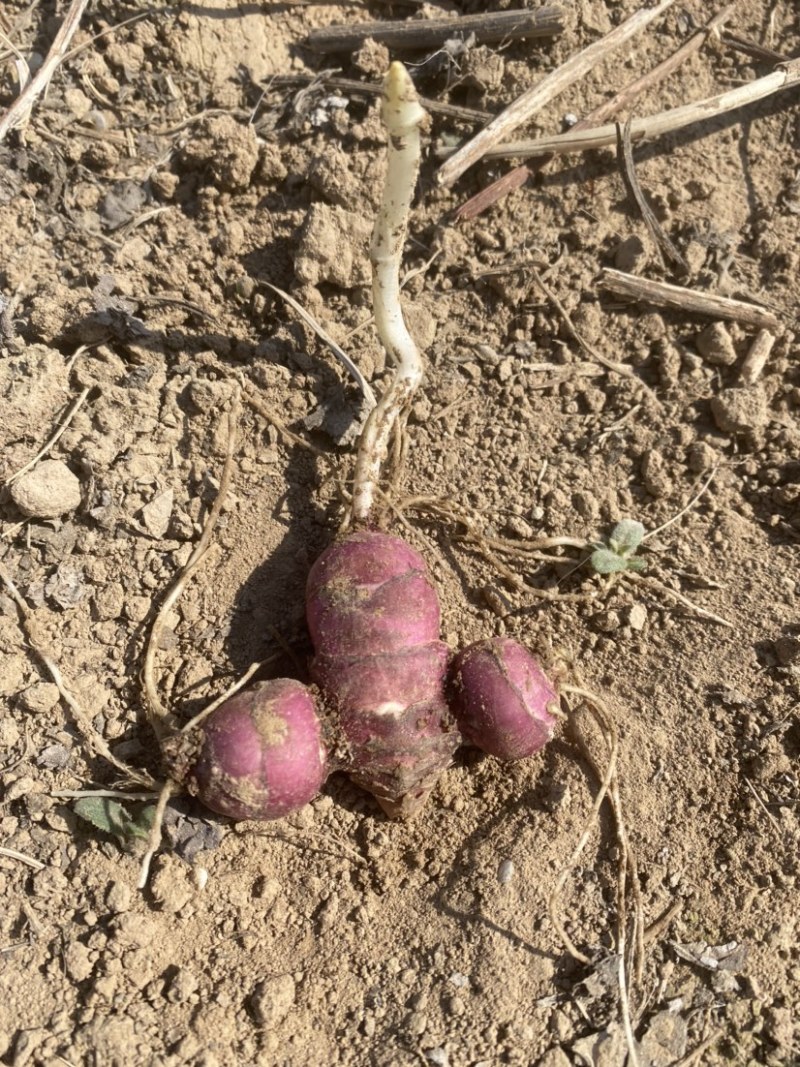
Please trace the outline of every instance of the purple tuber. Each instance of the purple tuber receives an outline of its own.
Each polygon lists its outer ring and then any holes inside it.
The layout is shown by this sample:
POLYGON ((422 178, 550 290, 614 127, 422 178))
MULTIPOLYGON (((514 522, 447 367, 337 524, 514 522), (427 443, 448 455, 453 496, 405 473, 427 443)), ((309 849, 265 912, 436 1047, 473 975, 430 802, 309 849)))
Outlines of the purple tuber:
POLYGON ((201 725, 180 740, 184 745, 179 758, 190 768, 182 775, 190 791, 215 812, 236 819, 276 819, 300 809, 317 794, 327 775, 328 760, 321 724, 312 692, 300 682, 288 679, 274 679, 254 685, 232 697, 213 711, 201 725))
POLYGON ((524 646, 509 638, 495 638, 480 641, 462 650, 454 659, 451 671, 451 704, 461 732, 468 743, 502 760, 511 761, 527 757, 541 749, 551 737, 556 720, 552 711, 558 707, 558 698, 555 690, 536 660, 524 646))
POLYGON ((307 588, 307 619, 316 654, 311 675, 326 695, 351 757, 347 769, 351 779, 373 793, 389 815, 412 814, 423 802, 442 770, 448 766, 461 739, 445 700, 445 682, 449 651, 439 639, 440 614, 438 600, 423 558, 400 538, 377 531, 358 531, 331 545, 318 559, 310 572, 307 588))

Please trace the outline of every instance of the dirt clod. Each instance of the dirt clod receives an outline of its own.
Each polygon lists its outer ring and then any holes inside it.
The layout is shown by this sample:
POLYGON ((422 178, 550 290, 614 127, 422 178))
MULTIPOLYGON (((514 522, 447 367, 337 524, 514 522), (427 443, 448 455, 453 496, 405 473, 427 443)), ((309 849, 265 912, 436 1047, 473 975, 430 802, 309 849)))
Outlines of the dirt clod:
POLYGON ((11 498, 19 509, 28 516, 38 518, 58 518, 76 509, 81 504, 81 483, 64 462, 55 460, 44 460, 17 480, 11 486, 11 498))
POLYGON ((345 289, 365 284, 369 281, 368 262, 365 255, 372 226, 372 221, 340 207, 324 204, 314 204, 309 211, 294 259, 295 273, 299 281, 315 286, 322 282, 327 282, 345 289))
POLYGON ((706 360, 713 365, 731 366, 737 361, 737 354, 727 326, 721 322, 713 322, 698 334, 696 340, 697 349, 706 360))
POLYGON ((257 1020, 261 1026, 270 1029, 280 1024, 287 1016, 294 1006, 296 993, 295 983, 290 974, 284 974, 273 978, 267 979, 260 983, 252 997, 252 1008, 257 1020))
POLYGON ((769 413, 766 396, 762 388, 758 385, 746 387, 736 387, 723 390, 711 399, 711 409, 718 428, 726 433, 741 434, 752 433, 762 429, 768 421, 769 413))

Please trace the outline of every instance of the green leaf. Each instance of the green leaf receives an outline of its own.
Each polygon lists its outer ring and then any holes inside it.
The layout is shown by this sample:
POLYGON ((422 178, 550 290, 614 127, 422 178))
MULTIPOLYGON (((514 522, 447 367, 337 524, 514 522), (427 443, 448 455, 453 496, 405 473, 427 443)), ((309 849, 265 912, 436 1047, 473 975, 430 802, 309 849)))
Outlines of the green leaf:
POLYGON ((646 570, 647 564, 647 560, 640 558, 627 558, 625 561, 627 570, 639 572, 646 570))
POLYGON ((619 554, 632 554, 640 546, 645 534, 645 529, 642 523, 636 520, 622 520, 614 526, 609 539, 609 544, 612 550, 619 554))
POLYGON ((594 551, 590 558, 590 564, 597 574, 609 574, 617 572, 621 572, 629 569, 632 562, 641 562, 629 560, 608 548, 602 547, 594 551))
POLYGON ((133 838, 145 840, 149 838, 150 832, 153 824, 155 812, 155 805, 150 804, 141 809, 135 817, 131 819, 128 825, 128 835, 133 838))
POLYGON ((134 840, 148 838, 153 821, 155 805, 147 805, 132 815, 122 802, 114 798, 102 797, 84 797, 77 800, 74 805, 74 810, 78 817, 89 823, 102 832, 114 835, 124 845, 134 840))
POLYGON ((112 798, 102 797, 84 797, 77 800, 74 805, 75 813, 82 819, 90 823, 101 831, 119 836, 125 823, 130 819, 121 802, 112 798))

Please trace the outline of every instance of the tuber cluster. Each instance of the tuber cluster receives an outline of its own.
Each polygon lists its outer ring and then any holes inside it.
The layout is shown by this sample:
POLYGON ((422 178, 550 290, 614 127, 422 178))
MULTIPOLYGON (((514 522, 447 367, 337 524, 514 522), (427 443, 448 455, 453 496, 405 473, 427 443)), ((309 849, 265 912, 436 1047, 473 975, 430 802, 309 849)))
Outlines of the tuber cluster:
POLYGON ((358 531, 331 545, 314 564, 308 577, 306 611, 315 655, 311 669, 313 688, 285 678, 267 681, 237 694, 219 707, 190 735, 192 749, 183 780, 209 808, 233 818, 275 819, 300 808, 316 795, 330 770, 344 770, 357 783, 372 793, 390 817, 411 815, 419 808, 460 745, 469 745, 507 761, 529 757, 549 741, 555 722, 556 692, 529 650, 507 637, 479 641, 454 656, 439 638, 440 612, 438 598, 423 558, 401 538, 377 531, 358 531))
POLYGON ((307 622, 314 649, 310 688, 285 678, 263 683, 224 702, 188 733, 171 757, 173 775, 213 809, 234 818, 274 819, 301 807, 318 792, 328 772, 340 769, 373 794, 389 816, 406 816, 418 809, 461 745, 472 745, 505 761, 528 757, 544 745, 553 731, 556 692, 525 647, 508 639, 483 640, 454 656, 440 638, 439 600, 423 558, 402 539, 379 530, 375 514, 379 476, 397 423, 423 376, 422 359, 404 321, 400 301, 400 262, 420 158, 419 128, 425 117, 409 75, 400 63, 392 63, 384 87, 383 114, 388 136, 387 176, 371 242, 375 324, 395 373, 366 421, 358 447, 347 532, 322 553, 308 576, 306 603, 307 622))

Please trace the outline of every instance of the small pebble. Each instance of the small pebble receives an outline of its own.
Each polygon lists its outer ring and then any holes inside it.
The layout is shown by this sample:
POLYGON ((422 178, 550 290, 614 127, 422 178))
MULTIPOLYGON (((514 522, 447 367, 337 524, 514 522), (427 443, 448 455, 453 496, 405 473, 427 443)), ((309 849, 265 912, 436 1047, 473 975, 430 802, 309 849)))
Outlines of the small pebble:
POLYGON ((603 633, 611 633, 620 628, 622 621, 619 614, 616 610, 611 609, 606 611, 596 613, 592 619, 595 629, 603 633))
POLYGON ((459 995, 453 995, 452 997, 448 998, 444 1001, 444 1007, 445 1011, 452 1015, 459 1016, 465 1013, 467 1006, 465 1001, 459 995))
POLYGON ((414 1035, 418 1035, 423 1033, 427 1029, 428 1023, 427 1017, 424 1013, 415 1011, 410 1014, 407 1021, 407 1028, 410 1033, 414 1035))
POLYGON ((37 766, 49 769, 62 769, 68 764, 70 757, 70 750, 62 744, 54 744, 45 747, 39 754, 36 759, 37 766))
POLYGON ((506 529, 508 533, 515 537, 525 540, 532 540, 535 535, 533 530, 529 524, 521 517, 512 515, 506 523, 506 529))
POLYGON ((564 1051, 557 1047, 553 1047, 545 1053, 541 1059, 537 1063, 537 1067, 571 1067, 571 1061, 564 1051))
POLYGON ((449 1067, 449 1058, 446 1051, 440 1047, 437 1047, 426 1050, 424 1054, 429 1063, 433 1064, 437 1067, 449 1067))
POLYGON ((35 715, 45 714, 53 710, 59 702, 60 696, 57 686, 53 683, 43 682, 36 682, 20 693, 18 699, 20 707, 25 711, 35 715))
POLYGON ((515 866, 512 860, 506 859, 499 864, 497 875, 498 882, 502 885, 505 885, 510 883, 514 876, 515 870, 515 866))
POLYGON ((727 366, 733 365, 737 361, 737 356, 730 333, 723 322, 713 322, 704 329, 696 338, 696 346, 701 355, 711 364, 727 366))
POLYGON ((785 636, 777 639, 774 643, 775 650, 779 663, 783 666, 791 666, 796 664, 800 664, 800 640, 793 637, 785 636))
POLYGON ((160 493, 142 508, 141 514, 143 523, 150 535, 156 538, 163 538, 166 534, 171 518, 174 502, 174 491, 170 488, 160 493))
POLYGON ((631 607, 628 616, 628 623, 632 630, 641 631, 644 627, 647 620, 647 611, 644 605, 637 603, 631 607))
POLYGON ((76 509, 81 504, 81 487, 78 479, 62 461, 45 460, 11 484, 10 492, 11 498, 18 508, 28 516, 38 518, 57 518, 76 509))
POLYGON ((699 473, 709 470, 717 463, 719 456, 715 449, 703 441, 693 443, 687 454, 687 465, 692 472, 699 473))
POLYGON ((264 980, 258 986, 252 1000, 252 1007, 258 1023, 267 1028, 272 1028, 282 1022, 288 1015, 295 1003, 296 991, 294 979, 287 974, 264 980))
POLYGON ((117 881, 110 885, 106 895, 106 903, 110 911, 118 914, 123 913, 128 911, 131 905, 131 890, 125 882, 117 881))

